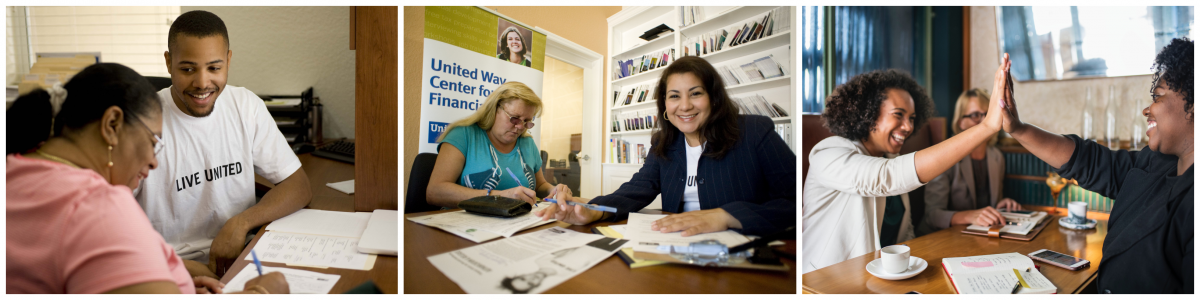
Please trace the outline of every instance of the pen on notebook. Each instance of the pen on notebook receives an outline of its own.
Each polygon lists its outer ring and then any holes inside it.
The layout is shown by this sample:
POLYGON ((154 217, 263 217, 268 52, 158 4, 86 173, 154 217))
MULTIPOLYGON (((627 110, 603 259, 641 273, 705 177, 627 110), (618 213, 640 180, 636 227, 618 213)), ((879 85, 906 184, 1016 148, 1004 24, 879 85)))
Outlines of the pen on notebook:
POLYGON ((258 259, 256 255, 256 253, 252 248, 251 252, 252 258, 255 264, 260 277, 261 275, 262 277, 262 265, 260 261, 258 259))
MULTIPOLYGON (((513 178, 515 182, 519 185, 521 184, 521 182, 517 176, 507 167, 505 167, 505 170, 509 172, 507 173, 513 178)), ((534 204, 534 207, 537 207, 536 201, 534 204)))
MULTIPOLYGON (((611 207, 599 205, 578 203, 579 202, 566 201, 567 205, 577 206, 583 206, 589 209, 593 210, 609 212, 616 214, 618 209, 611 207)), ((544 201, 557 204, 558 202, 557 200, 550 198, 545 198, 544 201)))

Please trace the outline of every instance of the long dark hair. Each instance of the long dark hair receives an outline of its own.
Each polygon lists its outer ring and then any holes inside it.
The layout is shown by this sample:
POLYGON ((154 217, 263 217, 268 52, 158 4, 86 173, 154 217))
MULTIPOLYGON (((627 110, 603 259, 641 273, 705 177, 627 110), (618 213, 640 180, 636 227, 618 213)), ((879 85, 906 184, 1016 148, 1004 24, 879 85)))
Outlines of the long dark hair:
MULTIPOLYGON (((725 88, 725 84, 713 66, 704 59, 693 56, 688 56, 679 59, 669 65, 664 71, 657 84, 655 96, 660 119, 666 110, 665 103, 667 88, 667 82, 671 75, 689 73, 698 77, 709 96, 711 114, 698 131, 705 138, 707 145, 703 155, 716 159, 721 159, 732 148, 739 138, 738 119, 739 109, 730 99, 725 88)), ((666 154, 674 141, 681 135, 680 130, 667 120, 659 120, 657 129, 652 135, 652 153, 660 157, 669 159, 666 154)))
POLYGON ((161 105, 153 87, 149 81, 135 71, 123 65, 112 63, 102 63, 89 66, 75 75, 63 87, 67 92, 67 97, 64 101, 58 114, 53 116, 50 94, 46 90, 38 89, 18 98, 6 112, 8 129, 6 154, 24 153, 33 149, 51 137, 61 136, 64 130, 78 129, 101 119, 104 113, 109 107, 115 106, 126 112, 125 124, 133 124, 138 116, 144 116, 153 110, 161 110, 161 105))

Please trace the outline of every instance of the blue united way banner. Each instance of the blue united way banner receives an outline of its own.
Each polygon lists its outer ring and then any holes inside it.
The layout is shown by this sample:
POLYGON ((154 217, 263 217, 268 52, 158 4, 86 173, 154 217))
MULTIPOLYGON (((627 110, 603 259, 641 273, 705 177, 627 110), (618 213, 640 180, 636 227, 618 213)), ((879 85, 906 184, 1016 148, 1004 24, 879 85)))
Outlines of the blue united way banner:
MULTIPOLYGON (((545 53, 546 35, 478 7, 426 7, 426 16, 422 79, 421 131, 419 152, 436 153, 437 139, 449 124, 466 117, 477 111, 490 93, 503 83, 510 81, 517 81, 525 84, 541 98, 545 53)), ((536 128, 529 133, 537 136, 536 128)))

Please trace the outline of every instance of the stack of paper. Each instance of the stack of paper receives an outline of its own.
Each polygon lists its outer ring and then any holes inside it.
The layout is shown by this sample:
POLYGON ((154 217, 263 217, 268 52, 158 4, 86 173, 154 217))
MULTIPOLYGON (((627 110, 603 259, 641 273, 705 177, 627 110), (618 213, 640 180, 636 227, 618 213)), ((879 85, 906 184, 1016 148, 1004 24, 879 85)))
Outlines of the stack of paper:
POLYGON ((731 230, 702 234, 686 237, 682 237, 682 232, 662 233, 651 229, 651 222, 667 216, 636 213, 630 213, 624 234, 625 238, 634 242, 632 249, 636 252, 667 253, 667 251, 659 250, 658 246, 686 246, 694 242, 713 239, 729 247, 740 245, 750 241, 747 237, 731 230))
MULTIPOLYGON (((290 290, 291 294, 328 294, 333 287, 342 275, 330 274, 326 274, 308 271, 286 268, 264 266, 262 269, 263 274, 274 272, 279 272, 283 274, 290 290)), ((228 293, 243 291, 246 283, 250 280, 259 276, 257 269, 252 266, 247 266, 226 284, 223 292, 228 293)))
MULTIPOLYGON (((517 232, 553 222, 554 218, 544 222, 532 212, 519 216, 507 218, 487 216, 461 211, 436 214, 407 218, 409 220, 424 225, 441 229, 477 243, 483 242, 501 237, 510 237, 517 232)), ((543 205, 533 211, 544 209, 549 206, 543 205)))
POLYGON ((628 240, 605 237, 601 235, 581 233, 557 227, 553 227, 538 231, 429 257, 429 262, 468 293, 496 293, 529 294, 541 293, 589 269, 610 256, 624 245, 628 240))
MULTIPOLYGON (((361 270, 368 270, 373 268, 377 255, 358 253, 357 246, 360 238, 372 214, 363 212, 358 213, 304 209, 273 222, 265 228, 267 232, 260 238, 254 249, 261 261, 313 267, 330 267, 361 270)), ((245 260, 253 260, 248 255, 245 260)))

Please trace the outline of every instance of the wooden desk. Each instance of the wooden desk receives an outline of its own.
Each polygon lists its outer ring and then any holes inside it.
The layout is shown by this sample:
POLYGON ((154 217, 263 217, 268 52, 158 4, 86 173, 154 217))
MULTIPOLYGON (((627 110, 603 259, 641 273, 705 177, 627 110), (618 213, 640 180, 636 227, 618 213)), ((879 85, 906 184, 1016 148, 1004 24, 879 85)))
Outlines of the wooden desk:
POLYGON ((905 242, 912 250, 912 255, 926 260, 929 266, 917 276, 903 280, 893 281, 877 278, 865 271, 865 266, 878 257, 879 251, 867 254, 802 275, 804 293, 899 294, 915 291, 926 294, 951 294, 956 292, 941 267, 942 258, 1017 252, 1024 255, 1042 249, 1046 249, 1090 260, 1090 267, 1076 271, 1072 271, 1035 261, 1041 271, 1058 289, 1058 293, 1079 293, 1094 280, 1102 257, 1102 245, 1107 232, 1107 219, 1098 222, 1097 228, 1088 230, 1072 230, 1058 226, 1058 217, 1066 215, 1051 213, 1050 223, 1032 242, 993 238, 960 233, 967 225, 959 225, 905 242))
MULTIPOLYGON (((298 155, 305 173, 309 176, 314 198, 306 208, 337 211, 354 212, 354 197, 325 186, 326 183, 354 179, 354 165, 312 156, 311 154, 298 155)), ((331 268, 326 269, 289 266, 279 263, 263 262, 263 266, 284 267, 321 273, 342 275, 330 292, 335 294, 344 292, 360 285, 369 280, 373 281, 383 293, 398 294, 398 257, 379 255, 372 270, 367 271, 331 268)), ((260 232, 243 251, 227 273, 221 278, 221 282, 227 283, 244 268, 253 262, 245 259, 251 250, 259 241, 263 234, 260 232)), ((275 186, 256 174, 256 188, 263 189, 268 189, 275 186)))
MULTIPOLYGON (((631 269, 617 256, 613 255, 590 269, 545 292, 548 293, 781 293, 796 294, 796 261, 784 259, 790 270, 786 272, 709 268, 671 264, 651 266, 631 269)), ((438 229, 406 220, 410 217, 453 211, 453 210, 404 214, 405 293, 465 293, 462 289, 431 264, 427 257, 463 248, 474 246, 478 244, 438 229)), ((560 221, 518 233, 523 234, 555 226, 588 233, 592 227, 625 224, 621 222, 600 222, 582 226, 570 225, 560 221)), ((795 253, 796 241, 787 241, 788 246, 795 253)))
MULTIPOLYGON (((336 211, 354 211, 354 196, 346 194, 326 186, 326 184, 354 179, 354 165, 338 161, 317 157, 310 154, 297 155, 310 182, 312 193, 312 200, 306 208, 336 211)), ((275 186, 271 182, 256 174, 256 189, 261 192, 269 190, 275 186)))

